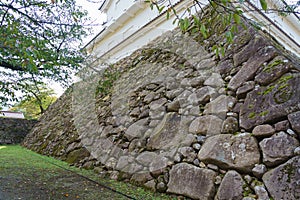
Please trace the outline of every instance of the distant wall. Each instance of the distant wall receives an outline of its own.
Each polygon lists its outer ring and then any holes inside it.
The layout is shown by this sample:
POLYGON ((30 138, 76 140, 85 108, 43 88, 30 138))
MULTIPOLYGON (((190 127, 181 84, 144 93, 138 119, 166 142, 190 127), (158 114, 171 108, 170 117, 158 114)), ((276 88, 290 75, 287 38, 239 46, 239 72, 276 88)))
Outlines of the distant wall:
POLYGON ((0 118, 0 144, 14 144, 21 143, 22 141, 29 132, 31 129, 37 122, 36 120, 17 119, 11 118, 0 118))

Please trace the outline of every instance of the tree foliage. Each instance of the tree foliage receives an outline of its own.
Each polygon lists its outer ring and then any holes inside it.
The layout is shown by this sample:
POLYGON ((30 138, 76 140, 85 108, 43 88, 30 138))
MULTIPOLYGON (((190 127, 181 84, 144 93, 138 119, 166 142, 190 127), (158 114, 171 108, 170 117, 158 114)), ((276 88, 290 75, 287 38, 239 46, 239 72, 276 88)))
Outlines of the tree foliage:
POLYGON ((39 118, 40 115, 44 113, 49 106, 56 101, 57 98, 53 89, 49 89, 44 83, 37 83, 35 84, 27 84, 25 90, 26 88, 27 93, 26 94, 21 101, 15 104, 10 110, 12 111, 16 111, 23 112, 25 116, 25 118, 30 119, 35 119, 39 118))
POLYGON ((80 63, 83 59, 83 53, 79 51, 81 39, 87 35, 87 30, 84 25, 88 13, 77 6, 74 0, 61 0, 57 2, 53 0, 2 0, 0 2, 0 99, 3 106, 5 102, 18 99, 16 93, 21 90, 26 93, 26 87, 29 82, 43 82, 46 78, 66 84, 70 82, 73 73, 80 68, 80 63))

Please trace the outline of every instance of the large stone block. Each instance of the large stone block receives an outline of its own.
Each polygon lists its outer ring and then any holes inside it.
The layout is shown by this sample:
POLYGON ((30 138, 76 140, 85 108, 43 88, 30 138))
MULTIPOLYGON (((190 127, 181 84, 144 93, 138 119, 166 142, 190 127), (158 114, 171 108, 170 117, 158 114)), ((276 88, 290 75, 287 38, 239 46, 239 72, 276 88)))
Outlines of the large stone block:
POLYGON ((299 143, 297 139, 289 135, 282 131, 282 132, 277 133, 271 137, 263 139, 259 144, 261 148, 263 155, 263 162, 268 166, 274 166, 279 164, 287 160, 292 156, 293 156, 294 149, 299 146, 299 143))
POLYGON ((181 163, 174 166, 170 171, 170 180, 169 180, 167 192, 173 193, 186 196, 194 199, 207 200, 212 200, 214 196, 215 190, 214 181, 217 173, 212 170, 200 168, 194 166, 190 164, 181 163))
POLYGON ((263 181, 272 198, 275 200, 282 200, 280 199, 289 200, 293 200, 300 199, 300 156, 298 156, 291 159, 285 163, 271 170, 264 174, 263 179, 263 181))
POLYGON ((243 188, 245 184, 244 180, 243 179, 240 174, 235 171, 231 170, 225 174, 225 175, 218 190, 215 200, 230 200, 228 199, 241 200, 243 197, 243 188))
POLYGON ((260 155, 256 139, 248 134, 241 134, 236 136, 229 134, 222 134, 220 135, 212 136, 207 139, 198 154, 199 160, 205 163, 209 163, 214 164, 224 169, 235 169, 242 172, 250 172, 255 165, 259 163, 260 159, 260 155))
POLYGON ((248 94, 243 105, 241 105, 240 110, 240 126, 247 130, 251 130, 255 126, 262 124, 281 120, 284 117, 289 114, 300 110, 299 106, 300 92, 300 77, 292 74, 286 74, 279 79, 275 82, 265 87, 260 87, 254 90, 248 94))
POLYGON ((186 141, 188 135, 188 131, 189 125, 193 118, 185 117, 186 116, 181 116, 175 113, 167 113, 164 117, 160 124, 154 129, 152 134, 151 135, 147 144, 147 148, 152 149, 165 149, 176 148, 182 146, 184 143, 187 147, 191 144, 185 144, 190 141, 186 141))

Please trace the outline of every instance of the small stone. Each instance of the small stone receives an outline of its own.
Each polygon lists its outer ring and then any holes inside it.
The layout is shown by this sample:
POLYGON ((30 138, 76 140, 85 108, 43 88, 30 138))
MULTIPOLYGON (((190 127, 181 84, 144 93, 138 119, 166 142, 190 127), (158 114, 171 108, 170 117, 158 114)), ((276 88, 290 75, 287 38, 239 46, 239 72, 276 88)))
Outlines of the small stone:
POLYGON ((157 191, 163 193, 161 192, 165 192, 167 189, 167 185, 163 182, 159 182, 156 186, 157 191))
POLYGON ((254 136, 261 137, 267 137, 273 135, 275 132, 275 130, 271 125, 267 124, 263 124, 265 125, 260 125, 255 127, 252 132, 254 136))
POLYGON ((144 184, 144 185, 146 188, 151 190, 155 192, 156 190, 156 184, 155 180, 151 180, 144 184))
POLYGON ((222 177, 220 176, 216 176, 215 181, 216 186, 217 185, 221 184, 222 180, 222 177))
POLYGON ((228 133, 232 134, 238 131, 239 127, 238 124, 238 120, 236 118, 232 117, 229 117, 223 122, 222 127, 222 133, 228 133))
POLYGON ((254 176, 258 178, 261 178, 263 175, 267 170, 266 166, 263 164, 259 164, 255 166, 252 170, 254 176))
POLYGON ((244 179, 248 185, 249 184, 252 182, 252 177, 249 175, 246 175, 245 174, 244 179))
POLYGON ((297 137, 297 134, 291 129, 287 129, 287 133, 291 136, 293 137, 297 137))
POLYGON ((259 200, 268 200, 270 199, 268 193, 266 189, 263 185, 258 185, 260 186, 255 186, 254 189, 255 193, 257 196, 259 200))
POLYGON ((205 163, 201 162, 200 161, 199 167, 203 168, 207 168, 206 167, 205 163))
POLYGON ((256 200, 256 198, 252 197, 245 197, 241 200, 256 200))
POLYGON ((197 136, 196 140, 197 138, 197 142, 200 142, 198 143, 203 144, 205 142, 206 136, 205 136, 199 135, 201 136, 197 136))
POLYGON ((199 159, 195 159, 193 162, 194 165, 199 166, 200 162, 199 159))
POLYGON ((194 161, 196 159, 197 155, 193 148, 191 147, 182 147, 178 149, 178 152, 182 154, 186 161, 186 162, 190 162, 190 163, 194 161))
POLYGON ((218 171, 219 169, 217 165, 209 164, 207 164, 207 166, 210 170, 211 169, 215 171, 218 171))
POLYGON ((300 147, 298 147, 294 149, 294 154, 296 155, 300 155, 300 147))
POLYGON ((289 129, 289 121, 288 120, 284 120, 284 121, 279 122, 274 125, 275 129, 275 131, 279 132, 280 131, 287 131, 285 130, 289 129))
POLYGON ((288 115, 288 119, 291 125, 293 130, 297 132, 300 137, 300 111, 293 113, 288 115))
POLYGON ((247 93, 252 90, 254 89, 255 83, 254 81, 247 81, 249 82, 245 82, 242 86, 238 88, 236 93, 238 98, 240 99, 245 98, 247 93))
POLYGON ((201 149, 201 144, 197 143, 194 143, 193 146, 194 149, 198 151, 199 150, 201 149))

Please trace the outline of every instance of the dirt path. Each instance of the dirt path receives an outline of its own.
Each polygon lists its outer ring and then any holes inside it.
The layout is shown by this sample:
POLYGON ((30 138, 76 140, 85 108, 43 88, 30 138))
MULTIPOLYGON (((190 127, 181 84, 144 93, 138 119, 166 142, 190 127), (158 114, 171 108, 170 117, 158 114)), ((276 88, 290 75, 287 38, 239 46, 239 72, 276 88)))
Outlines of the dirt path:
POLYGON ((66 163, 47 157, 36 154, 19 146, 0 146, 0 200, 60 200, 69 199, 74 200, 79 199, 90 200, 107 199, 111 200, 126 199, 170 199, 172 198, 162 195, 149 192, 128 184, 117 182, 112 182, 111 180, 101 179, 95 174, 90 171, 84 170, 80 170, 76 168, 70 168, 66 163), (90 180, 86 179, 87 176, 90 180))

